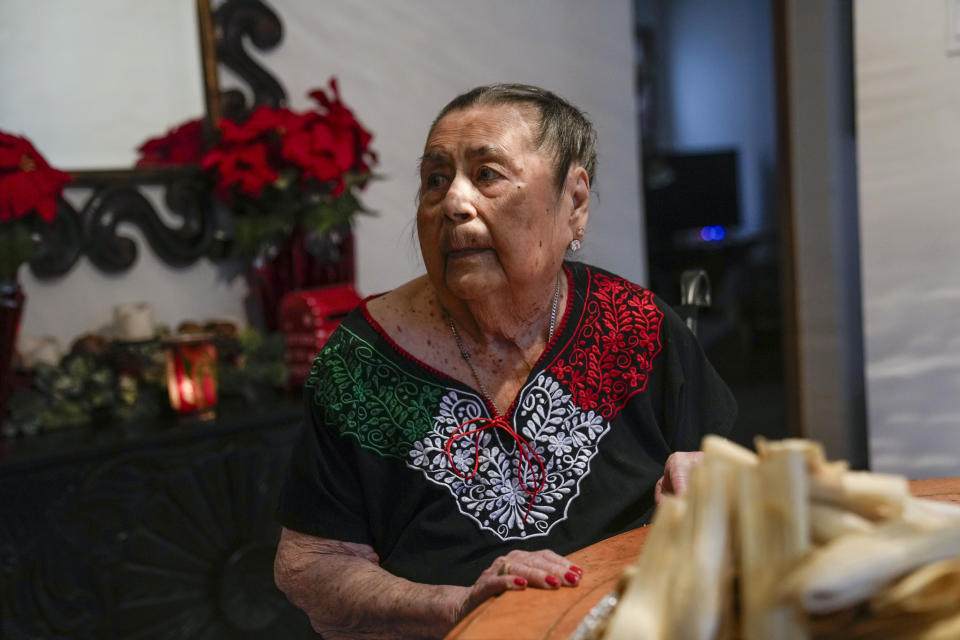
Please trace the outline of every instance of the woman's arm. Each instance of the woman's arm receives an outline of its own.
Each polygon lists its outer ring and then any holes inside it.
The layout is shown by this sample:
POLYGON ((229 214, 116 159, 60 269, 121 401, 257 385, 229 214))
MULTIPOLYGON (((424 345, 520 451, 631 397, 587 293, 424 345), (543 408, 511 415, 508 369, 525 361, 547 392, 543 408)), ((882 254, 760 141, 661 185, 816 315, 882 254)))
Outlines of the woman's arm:
POLYGON ((415 583, 393 575, 379 567, 377 554, 367 545, 337 541, 300 533, 283 528, 275 562, 275 581, 291 602, 306 612, 314 629, 330 640, 365 638, 387 639, 398 638, 441 638, 463 617, 486 599, 509 589, 518 590, 530 585, 550 589, 577 585, 581 571, 551 551, 526 552, 514 551, 497 560, 483 572, 472 587, 415 583))
POLYGON ((370 546, 325 539, 283 529, 275 562, 275 582, 294 604, 306 612, 314 629, 326 638, 412 638, 419 637, 440 638, 454 626, 460 615, 459 609, 469 589, 465 587, 422 585, 396 577, 379 567, 377 555, 370 546))

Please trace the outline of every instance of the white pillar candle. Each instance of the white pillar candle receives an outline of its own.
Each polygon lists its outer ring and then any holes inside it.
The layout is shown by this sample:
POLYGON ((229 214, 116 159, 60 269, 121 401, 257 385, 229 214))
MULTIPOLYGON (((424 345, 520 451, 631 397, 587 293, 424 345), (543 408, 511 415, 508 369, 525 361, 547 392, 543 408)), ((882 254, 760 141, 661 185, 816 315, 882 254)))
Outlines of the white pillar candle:
POLYGON ((114 333, 117 340, 131 342, 155 339, 156 332, 152 308, 147 303, 134 303, 114 306, 114 333))
POLYGON ((31 336, 21 335, 18 341, 18 348, 24 367, 33 368, 42 363, 52 366, 57 366, 62 356, 62 351, 56 338, 52 336, 31 336))

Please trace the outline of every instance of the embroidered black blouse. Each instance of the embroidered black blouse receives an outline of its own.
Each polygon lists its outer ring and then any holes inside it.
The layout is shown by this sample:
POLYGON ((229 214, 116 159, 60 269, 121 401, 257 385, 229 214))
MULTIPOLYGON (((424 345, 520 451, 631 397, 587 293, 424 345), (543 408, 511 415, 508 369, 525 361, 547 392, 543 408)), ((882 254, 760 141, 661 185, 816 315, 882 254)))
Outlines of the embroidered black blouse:
POLYGON ((497 556, 516 548, 530 550, 549 548, 563 555, 649 521, 653 510, 653 489, 670 452, 696 450, 704 433, 728 434, 736 417, 736 401, 680 318, 648 290, 595 267, 572 262, 566 264, 570 293, 564 319, 509 410, 499 418, 477 391, 431 368, 395 344, 362 306, 347 317, 315 360, 305 387, 308 421, 294 454, 278 512, 280 523, 291 529, 332 539, 368 544, 376 550, 386 571, 421 583, 469 585, 497 556))

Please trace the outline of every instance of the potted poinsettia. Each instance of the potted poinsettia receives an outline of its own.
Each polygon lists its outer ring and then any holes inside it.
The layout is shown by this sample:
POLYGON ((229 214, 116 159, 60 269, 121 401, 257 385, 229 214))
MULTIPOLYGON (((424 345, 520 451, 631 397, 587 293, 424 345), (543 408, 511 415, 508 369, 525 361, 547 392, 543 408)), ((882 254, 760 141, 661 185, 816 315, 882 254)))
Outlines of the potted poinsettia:
POLYGON ((276 309, 284 292, 337 280, 352 280, 352 255, 342 255, 356 213, 368 213, 357 195, 370 180, 377 157, 370 147, 372 136, 341 100, 336 80, 331 78, 328 86, 308 93, 318 107, 303 112, 265 106, 258 107, 243 123, 225 120, 219 124, 220 140, 203 158, 202 165, 214 174, 218 198, 234 213, 232 252, 252 264, 255 288, 259 294, 267 329, 276 328, 276 309))
POLYGON ((356 213, 367 213, 357 194, 369 183, 377 157, 370 147, 372 136, 341 99, 336 79, 331 79, 326 87, 308 92, 317 107, 302 112, 283 107, 259 106, 242 121, 225 119, 218 125, 216 144, 205 151, 201 119, 191 120, 169 130, 166 134, 146 141, 140 148, 139 167, 200 162, 210 176, 216 196, 231 211, 230 254, 249 264, 253 288, 259 297, 267 330, 277 328, 276 309, 284 292, 316 285, 353 280, 351 224, 356 213))
POLYGON ((33 257, 35 248, 31 226, 54 221, 57 209, 57 200, 70 177, 68 173, 52 168, 27 138, 0 131, 0 423, 4 419, 6 403, 10 390, 10 365, 25 298, 17 278, 19 267, 33 257))

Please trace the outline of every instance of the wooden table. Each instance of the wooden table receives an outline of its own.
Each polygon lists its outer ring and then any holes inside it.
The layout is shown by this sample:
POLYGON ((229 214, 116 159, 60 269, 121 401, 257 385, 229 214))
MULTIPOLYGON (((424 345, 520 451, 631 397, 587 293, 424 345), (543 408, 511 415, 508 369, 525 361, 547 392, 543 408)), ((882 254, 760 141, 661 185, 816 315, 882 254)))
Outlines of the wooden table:
MULTIPOLYGON (((615 588, 620 572, 636 559, 641 549, 649 528, 643 527, 594 544, 570 555, 570 561, 585 571, 579 587, 563 587, 558 590, 529 589, 522 591, 509 591, 482 604, 449 633, 446 640, 486 640, 500 638, 515 640, 566 640, 573 632, 594 605, 615 588)), ((960 504, 960 477, 917 480, 910 483, 912 493, 917 496, 960 504)))

